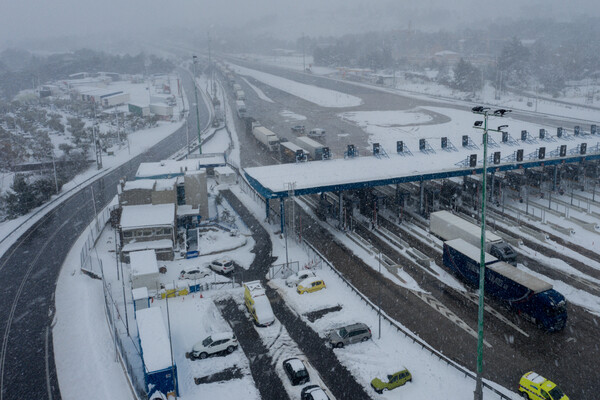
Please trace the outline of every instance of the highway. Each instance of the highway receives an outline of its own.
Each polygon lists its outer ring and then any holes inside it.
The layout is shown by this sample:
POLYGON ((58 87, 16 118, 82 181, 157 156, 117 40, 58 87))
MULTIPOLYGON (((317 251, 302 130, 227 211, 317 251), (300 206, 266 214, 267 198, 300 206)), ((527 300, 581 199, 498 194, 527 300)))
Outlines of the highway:
MULTIPOLYGON (((54 316, 54 293, 61 266, 75 241, 94 217, 94 200, 96 209, 100 210, 115 196, 118 180, 124 177, 132 179, 140 163, 168 158, 172 154, 186 146, 186 129, 183 127, 147 151, 81 189, 38 221, 17 240, 0 259, 0 280, 2 287, 3 298, 0 304, 0 331, 3 335, 0 351, 0 400, 23 398, 61 399, 56 372, 52 344, 52 323, 54 316), (92 201, 92 188, 95 197, 92 201)), ((179 69, 188 97, 194 97, 191 76, 179 69)), ((200 121, 202 130, 209 119, 208 108, 202 103, 200 107, 200 121)), ((197 132, 196 116, 193 108, 188 117, 190 132, 197 132)))

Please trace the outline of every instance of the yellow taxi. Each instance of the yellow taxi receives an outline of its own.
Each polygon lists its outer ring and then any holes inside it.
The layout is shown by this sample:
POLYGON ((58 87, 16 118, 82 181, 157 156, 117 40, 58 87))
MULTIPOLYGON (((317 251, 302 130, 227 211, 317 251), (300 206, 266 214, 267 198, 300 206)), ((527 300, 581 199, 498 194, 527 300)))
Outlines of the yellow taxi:
POLYGON ((299 283, 297 287, 297 291, 299 294, 310 293, 326 288, 326 286, 324 282, 321 278, 317 277, 311 277, 306 279, 299 283))
POLYGON ((568 398, 560 389, 557 385, 536 373, 531 371, 523 375, 519 383, 519 391, 524 398, 534 400, 568 400, 568 398))

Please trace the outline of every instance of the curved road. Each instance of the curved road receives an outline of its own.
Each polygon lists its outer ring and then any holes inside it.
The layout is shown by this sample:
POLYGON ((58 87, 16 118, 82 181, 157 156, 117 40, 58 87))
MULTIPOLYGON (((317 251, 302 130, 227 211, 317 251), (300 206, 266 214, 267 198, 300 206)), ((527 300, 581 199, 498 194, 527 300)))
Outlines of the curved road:
MULTIPOLYGON (((94 208, 91 187, 95 196, 95 206, 99 211, 115 196, 118 181, 123 177, 133 178, 139 163, 164 159, 186 146, 186 129, 183 127, 151 148, 147 152, 136 157, 85 187, 44 216, 21 236, 0 259, 0 279, 3 295, 0 304, 0 331, 3 335, 0 350, 0 400, 22 398, 61 399, 56 372, 52 344, 52 323, 54 315, 54 292, 61 267, 68 252, 81 233, 94 217, 94 208)), ((193 90, 191 77, 185 73, 181 73, 186 91, 189 95, 193 90)), ((193 109, 188 118, 190 132, 196 132, 196 117, 193 109)), ((204 125, 209 118, 208 110, 203 103, 199 117, 204 125)))

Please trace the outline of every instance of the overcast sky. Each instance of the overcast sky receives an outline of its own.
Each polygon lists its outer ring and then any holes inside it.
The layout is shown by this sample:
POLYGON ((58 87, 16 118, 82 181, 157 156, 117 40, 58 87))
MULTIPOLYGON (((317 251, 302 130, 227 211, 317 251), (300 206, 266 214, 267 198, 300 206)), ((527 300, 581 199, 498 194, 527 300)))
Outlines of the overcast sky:
POLYGON ((425 30, 451 29, 457 26, 480 26, 488 21, 510 18, 552 17, 556 19, 565 20, 583 16, 600 16, 600 2, 596 0, 507 0, 503 1, 451 0, 422 0, 418 1, 396 0, 211 0, 0 0, 0 46, 5 47, 18 44, 24 39, 43 37, 48 38, 71 35, 79 37, 107 33, 126 35, 154 31, 158 28, 171 27, 181 27, 204 32, 211 28, 217 31, 242 28, 250 34, 269 33, 288 39, 297 38, 303 31, 308 35, 340 35, 345 33, 404 28, 410 25, 414 28, 425 30))

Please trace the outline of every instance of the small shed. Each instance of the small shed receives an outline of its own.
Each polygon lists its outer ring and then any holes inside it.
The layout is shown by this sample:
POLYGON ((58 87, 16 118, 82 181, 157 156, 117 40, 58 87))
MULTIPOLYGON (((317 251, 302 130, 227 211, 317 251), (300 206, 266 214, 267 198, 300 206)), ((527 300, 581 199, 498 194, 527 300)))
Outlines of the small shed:
POLYGON ((219 167, 214 168, 214 173, 217 184, 237 184, 237 175, 235 171, 231 167, 227 166, 219 167))
POLYGON ((158 263, 157 262, 155 250, 144 250, 142 251, 135 251, 129 253, 130 260, 132 285, 133 289, 144 287, 151 289, 155 289, 157 287, 159 275, 158 263))
POLYGON ((141 287, 132 290, 132 294, 134 306, 134 311, 142 310, 150 307, 150 298, 147 287, 141 287))
POLYGON ((157 307, 153 307, 140 310, 135 312, 138 329, 140 345, 144 367, 144 376, 148 394, 150 398, 156 390, 168 395, 174 393, 179 394, 177 382, 177 369, 176 365, 171 363, 171 358, 169 338, 163 321, 161 309, 157 307))

